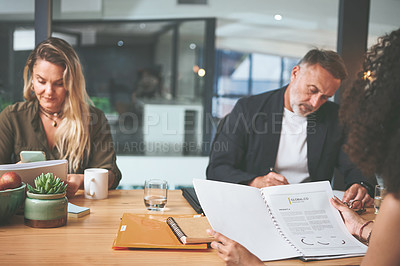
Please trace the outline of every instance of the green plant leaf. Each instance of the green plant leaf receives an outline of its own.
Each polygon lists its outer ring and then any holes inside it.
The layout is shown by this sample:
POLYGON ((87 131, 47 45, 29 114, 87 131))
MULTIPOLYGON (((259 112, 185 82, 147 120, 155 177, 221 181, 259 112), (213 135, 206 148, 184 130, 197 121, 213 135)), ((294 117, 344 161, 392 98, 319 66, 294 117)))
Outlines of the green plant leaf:
POLYGON ((28 190, 34 192, 32 193, 47 194, 52 194, 61 193, 65 191, 67 185, 68 184, 63 181, 62 181, 52 173, 45 173, 47 174, 42 173, 42 174, 34 179, 34 181, 36 188, 31 187, 31 189, 30 190, 28 186, 28 190))
POLYGON ((27 185, 29 192, 32 192, 33 194, 34 188, 29 184, 27 184, 27 185))

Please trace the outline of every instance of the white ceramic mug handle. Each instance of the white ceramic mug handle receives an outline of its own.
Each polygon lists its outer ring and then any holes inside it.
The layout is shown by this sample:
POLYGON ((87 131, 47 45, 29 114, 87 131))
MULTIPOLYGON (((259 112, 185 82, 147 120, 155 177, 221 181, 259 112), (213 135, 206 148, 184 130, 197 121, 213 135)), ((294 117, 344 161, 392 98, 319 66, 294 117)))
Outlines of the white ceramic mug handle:
POLYGON ((87 196, 88 195, 92 197, 95 195, 95 191, 92 190, 92 183, 94 183, 94 178, 91 178, 89 182, 89 192, 87 192, 87 196))

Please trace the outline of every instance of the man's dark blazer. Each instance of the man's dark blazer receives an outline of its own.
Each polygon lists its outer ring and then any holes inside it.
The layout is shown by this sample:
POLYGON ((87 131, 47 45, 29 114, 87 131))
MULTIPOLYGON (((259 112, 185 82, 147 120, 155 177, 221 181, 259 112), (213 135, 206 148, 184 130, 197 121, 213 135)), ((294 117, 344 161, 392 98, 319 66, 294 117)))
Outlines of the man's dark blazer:
MULTIPOLYGON (((265 175, 270 167, 274 168, 279 145, 284 104, 284 94, 287 87, 257 95, 243 98, 238 101, 231 113, 221 120, 214 140, 212 145, 209 164, 207 168, 207 179, 236 183, 247 184, 256 177, 265 175)), ((350 162, 347 156, 342 150, 344 139, 344 134, 338 122, 338 104, 328 101, 315 112, 307 117, 307 152, 309 173, 312 181, 331 180, 335 166, 342 173, 345 179, 346 188, 352 184, 366 181, 359 170, 350 162)))

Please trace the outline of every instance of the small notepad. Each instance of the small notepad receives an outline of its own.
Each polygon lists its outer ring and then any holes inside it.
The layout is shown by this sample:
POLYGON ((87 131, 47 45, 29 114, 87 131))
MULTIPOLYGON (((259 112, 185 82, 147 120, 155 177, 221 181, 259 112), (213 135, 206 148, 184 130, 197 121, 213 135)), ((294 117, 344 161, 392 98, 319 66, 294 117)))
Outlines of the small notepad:
POLYGON ((206 217, 202 216, 196 216, 194 217, 169 217, 166 221, 169 226, 178 239, 184 244, 192 244, 205 243, 209 243, 215 240, 212 236, 209 236, 206 232, 207 229, 212 229, 206 217))
POLYGON ((90 208, 85 207, 81 207, 73 204, 69 202, 68 203, 68 217, 72 217, 77 218, 82 217, 90 213, 90 208))

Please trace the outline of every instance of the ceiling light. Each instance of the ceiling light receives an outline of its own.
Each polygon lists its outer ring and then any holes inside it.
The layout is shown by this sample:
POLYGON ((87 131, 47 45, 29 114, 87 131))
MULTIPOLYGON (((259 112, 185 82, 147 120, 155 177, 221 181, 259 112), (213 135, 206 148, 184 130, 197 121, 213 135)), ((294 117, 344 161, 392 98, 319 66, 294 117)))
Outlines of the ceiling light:
POLYGON ((117 45, 120 47, 122 47, 124 44, 125 43, 121 40, 117 42, 117 45))
POLYGON ((190 49, 194 50, 196 48, 196 44, 195 43, 191 43, 189 46, 190 49))
POLYGON ((282 20, 282 16, 280 14, 276 14, 275 16, 274 14, 274 19, 278 21, 282 20))
POLYGON ((204 69, 200 68, 197 73, 199 77, 204 77, 206 73, 206 71, 204 69))

